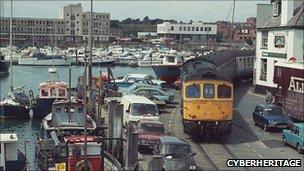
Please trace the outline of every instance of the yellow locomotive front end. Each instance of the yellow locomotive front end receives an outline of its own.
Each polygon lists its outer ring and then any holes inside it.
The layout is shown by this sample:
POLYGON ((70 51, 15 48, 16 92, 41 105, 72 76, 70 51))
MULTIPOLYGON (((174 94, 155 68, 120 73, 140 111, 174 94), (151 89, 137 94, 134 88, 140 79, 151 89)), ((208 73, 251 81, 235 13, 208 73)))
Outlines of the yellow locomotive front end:
POLYGON ((189 134, 197 134, 199 130, 201 134, 229 135, 231 131, 231 123, 233 116, 233 84, 229 81, 225 80, 213 79, 205 79, 201 80, 190 80, 182 83, 182 113, 183 119, 184 131, 189 134))

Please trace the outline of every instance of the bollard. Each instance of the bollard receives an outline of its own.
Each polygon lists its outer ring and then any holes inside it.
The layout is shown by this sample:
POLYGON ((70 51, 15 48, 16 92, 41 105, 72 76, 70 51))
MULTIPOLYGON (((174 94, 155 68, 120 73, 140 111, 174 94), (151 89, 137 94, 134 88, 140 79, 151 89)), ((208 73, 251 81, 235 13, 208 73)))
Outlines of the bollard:
POLYGON ((123 118, 123 105, 121 104, 117 104, 114 111, 113 122, 113 136, 114 140, 112 142, 112 153, 121 163, 122 161, 122 156, 121 151, 123 147, 122 146, 122 136, 123 118))
POLYGON ((128 124, 127 129, 127 138, 126 147, 126 151, 125 158, 126 156, 125 163, 125 169, 128 170, 134 170, 138 163, 138 132, 135 132, 134 128, 132 124, 128 124))
MULTIPOLYGON (((116 104, 117 106, 117 101, 115 100, 113 100, 108 103, 108 126, 107 137, 111 139, 112 137, 113 139, 113 129, 114 125, 112 124, 114 124, 113 120, 115 109, 116 104)), ((112 141, 108 141, 107 150, 110 154, 112 151, 112 141)))

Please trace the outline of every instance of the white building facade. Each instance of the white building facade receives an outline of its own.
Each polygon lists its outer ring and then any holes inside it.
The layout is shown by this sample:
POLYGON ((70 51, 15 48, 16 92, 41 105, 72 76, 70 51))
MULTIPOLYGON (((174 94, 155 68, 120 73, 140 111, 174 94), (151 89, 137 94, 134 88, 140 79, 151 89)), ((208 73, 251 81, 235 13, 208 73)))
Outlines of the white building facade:
POLYGON ((209 24, 201 22, 198 22, 190 24, 173 24, 169 22, 163 22, 163 24, 158 24, 157 27, 157 33, 160 37, 163 36, 173 36, 173 38, 178 39, 179 39, 181 35, 183 38, 190 38, 190 39, 199 41, 206 40, 207 37, 210 38, 217 36, 217 25, 215 24, 209 24))
POLYGON ((303 61, 303 50, 304 52, 303 38, 304 34, 303 33, 304 29, 303 20, 303 5, 301 0, 271 0, 271 4, 258 4, 257 11, 257 26, 256 49, 256 58, 254 66, 254 80, 255 90, 258 92, 264 92, 267 90, 273 91, 278 87, 273 81, 274 73, 274 69, 275 63, 280 62, 287 62, 291 57, 295 58, 299 62, 303 61))

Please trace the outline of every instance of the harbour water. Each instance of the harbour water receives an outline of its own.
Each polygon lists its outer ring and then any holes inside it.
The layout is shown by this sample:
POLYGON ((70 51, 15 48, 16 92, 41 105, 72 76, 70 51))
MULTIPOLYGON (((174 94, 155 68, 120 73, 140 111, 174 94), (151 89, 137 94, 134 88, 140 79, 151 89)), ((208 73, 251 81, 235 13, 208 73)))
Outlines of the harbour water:
MULTIPOLYGON (((34 164, 35 144, 40 132, 40 128, 41 120, 35 120, 31 118, 27 120, 18 120, 0 121, 0 133, 7 133, 12 132, 17 133, 19 140, 19 149, 24 152, 25 148, 25 141, 26 143, 26 151, 30 166, 30 170, 34 170, 34 164)), ((50 74, 48 72, 49 67, 27 66, 14 66, 13 78, 15 86, 20 85, 25 85, 24 91, 29 93, 29 90, 33 90, 35 97, 38 93, 38 87, 39 83, 46 81, 51 79, 50 74)), ((154 76, 154 72, 152 68, 148 67, 141 67, 133 68, 116 66, 118 67, 112 67, 112 70, 115 77, 123 76, 129 73, 141 73, 150 74, 154 76)), ((11 77, 8 76, 0 78, 1 98, 2 100, 7 95, 10 84, 10 78, 11 77)), ((72 87, 76 86, 78 76, 84 71, 84 67, 78 66, 72 66, 72 87)), ((68 82, 68 67, 57 67, 59 76, 61 81, 68 82)), ((93 67, 93 75, 98 75, 100 71, 104 72, 108 71, 106 67, 93 67)))

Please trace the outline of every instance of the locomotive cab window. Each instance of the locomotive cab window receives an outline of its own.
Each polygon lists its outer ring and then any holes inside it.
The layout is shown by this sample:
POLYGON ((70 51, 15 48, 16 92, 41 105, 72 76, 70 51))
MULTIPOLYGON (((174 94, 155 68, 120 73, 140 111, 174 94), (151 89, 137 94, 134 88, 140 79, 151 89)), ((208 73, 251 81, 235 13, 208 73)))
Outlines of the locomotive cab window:
POLYGON ((203 89, 203 97, 207 99, 211 99, 214 98, 215 94, 214 95, 215 91, 215 87, 214 84, 204 84, 203 89))
POLYGON ((200 96, 200 86, 196 84, 192 84, 194 85, 190 85, 186 87, 186 97, 189 98, 199 98, 200 96))
POLYGON ((224 84, 222 85, 218 85, 218 89, 217 94, 218 98, 231 98, 231 87, 224 84))

